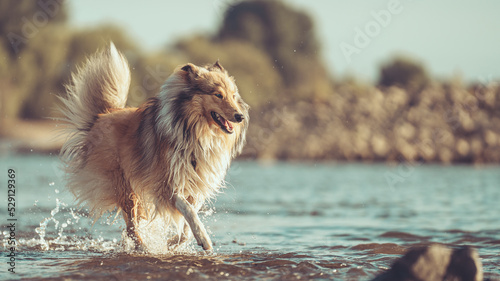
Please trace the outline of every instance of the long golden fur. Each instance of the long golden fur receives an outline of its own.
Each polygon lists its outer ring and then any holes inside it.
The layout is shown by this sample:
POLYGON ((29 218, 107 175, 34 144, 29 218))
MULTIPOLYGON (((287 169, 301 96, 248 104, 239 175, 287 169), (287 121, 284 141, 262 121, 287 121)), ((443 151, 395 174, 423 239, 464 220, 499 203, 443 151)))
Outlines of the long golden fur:
POLYGON ((240 97, 234 80, 218 62, 212 65, 201 67, 189 63, 177 69, 166 81, 156 97, 151 98, 138 108, 125 108, 130 81, 129 65, 123 55, 112 44, 109 48, 92 56, 83 67, 74 73, 61 109, 70 125, 70 134, 61 152, 66 169, 69 190, 75 195, 79 203, 86 203, 95 219, 104 213, 118 209, 126 222, 128 235, 134 239, 138 248, 142 243, 137 231, 138 221, 159 215, 169 223, 174 223, 179 229, 179 235, 171 239, 170 244, 177 245, 187 240, 190 228, 199 244, 206 250, 212 249, 212 244, 197 214, 204 202, 215 195, 224 184, 224 178, 232 159, 240 153, 244 144, 249 119, 248 106, 240 97))

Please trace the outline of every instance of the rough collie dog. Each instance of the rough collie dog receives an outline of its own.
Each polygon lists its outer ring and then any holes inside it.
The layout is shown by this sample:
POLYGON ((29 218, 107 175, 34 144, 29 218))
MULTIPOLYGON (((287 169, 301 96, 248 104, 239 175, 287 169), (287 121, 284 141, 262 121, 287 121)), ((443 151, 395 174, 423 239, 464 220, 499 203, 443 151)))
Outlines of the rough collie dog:
POLYGON ((109 48, 90 57, 84 66, 72 75, 72 84, 67 86, 67 96, 62 99, 61 110, 70 126, 70 134, 61 151, 67 175, 67 186, 79 202, 87 205, 95 220, 107 211, 119 210, 125 220, 127 235, 134 239, 137 249, 143 244, 137 229, 139 220, 161 216, 169 224, 175 224, 179 234, 168 240, 169 247, 175 247, 186 241, 192 232, 198 244, 205 250, 212 250, 212 243, 197 214, 206 200, 214 196, 224 184, 224 178, 232 159, 240 153, 244 144, 249 119, 248 106, 240 96, 234 80, 218 62, 202 67, 189 63, 177 69, 166 81, 156 97, 151 98, 138 108, 125 107, 130 83, 129 65, 123 55, 111 44, 109 48))

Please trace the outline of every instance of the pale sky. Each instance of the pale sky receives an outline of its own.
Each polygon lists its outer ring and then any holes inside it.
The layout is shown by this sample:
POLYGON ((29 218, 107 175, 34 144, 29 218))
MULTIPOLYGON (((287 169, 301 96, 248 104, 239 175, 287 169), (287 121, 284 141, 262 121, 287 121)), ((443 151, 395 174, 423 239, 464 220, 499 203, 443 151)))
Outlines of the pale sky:
MULTIPOLYGON (((315 22, 318 36, 322 44, 322 56, 335 77, 351 74, 365 80, 376 80, 380 64, 396 54, 404 54, 413 56, 425 64, 430 73, 439 78, 448 78, 458 75, 469 81, 474 80, 487 81, 500 78, 500 0, 371 0, 284 0, 291 5, 310 14, 315 22)), ((230 0, 191 0, 175 1, 153 0, 143 1, 121 0, 70 0, 70 22, 77 27, 95 26, 104 23, 113 23, 122 27, 143 48, 147 50, 159 49, 193 33, 214 34, 221 23, 225 8, 236 1, 230 0)))

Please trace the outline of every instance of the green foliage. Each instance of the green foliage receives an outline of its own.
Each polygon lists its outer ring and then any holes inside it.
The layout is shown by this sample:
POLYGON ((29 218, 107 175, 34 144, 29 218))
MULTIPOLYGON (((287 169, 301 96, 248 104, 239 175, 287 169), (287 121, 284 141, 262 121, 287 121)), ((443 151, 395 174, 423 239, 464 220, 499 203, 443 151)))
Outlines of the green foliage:
POLYGON ((132 70, 132 79, 127 103, 131 106, 137 106, 143 103, 148 98, 158 94, 160 87, 177 66, 185 62, 185 60, 179 56, 171 55, 165 52, 158 52, 154 53, 138 55, 135 59, 129 59, 129 63, 132 70))
POLYGON ((219 38, 224 39, 230 38, 250 42, 257 47, 264 50, 274 58, 286 57, 292 54, 294 50, 299 54, 315 57, 319 48, 319 44, 314 31, 313 23, 310 17, 303 12, 295 10, 286 5, 280 1, 269 1, 260 0, 256 1, 245 1, 239 3, 227 10, 222 26, 219 33, 219 38))
POLYGON ((0 32, 1 38, 0 59, 2 63, 0 70, 1 77, 0 89, 1 113, 2 117, 16 117, 20 115, 26 117, 38 117, 47 116, 54 99, 47 91, 54 89, 55 79, 60 72, 67 43, 67 34, 64 24, 67 14, 63 1, 37 1, 21 0, 19 1, 0 1, 0 32))
POLYGON ((11 74, 10 69, 11 60, 9 56, 9 52, 6 47, 7 44, 5 44, 3 38, 0 38, 0 118, 3 118, 7 116, 12 115, 11 107, 7 105, 7 95, 11 90, 11 74))
MULTIPOLYGON (((69 83, 71 73, 75 71, 80 66, 85 63, 86 58, 94 53, 98 50, 101 50, 109 46, 110 42, 113 42, 118 49, 125 54, 131 65, 134 65, 138 59, 138 55, 139 50, 133 41, 133 40, 128 37, 121 28, 111 25, 105 25, 87 29, 72 31, 72 35, 70 40, 67 45, 67 51, 65 69, 64 74, 58 78, 58 84, 63 85, 69 83)), ((136 81, 135 76, 137 72, 132 71, 132 80, 136 81)), ((63 89, 61 88, 58 94, 63 94, 63 89)))
POLYGON ((309 99, 314 98, 326 98, 331 92, 328 74, 320 59, 319 52, 319 42, 316 36, 312 19, 306 13, 294 9, 279 1, 270 1, 258 0, 240 2, 227 10, 217 38, 219 40, 238 40, 253 45, 269 56, 275 67, 282 77, 287 95, 293 98, 309 99))
POLYGON ((379 79, 379 85, 388 87, 389 86, 398 86, 410 90, 415 90, 419 91, 425 88, 429 84, 430 80, 429 76, 423 66, 419 63, 407 57, 396 57, 382 66, 380 70, 379 79))
POLYGON ((14 77, 27 81, 19 81, 19 85, 29 86, 24 90, 24 94, 29 98, 25 98, 19 113, 22 118, 37 118, 51 116, 54 110, 54 104, 57 99, 56 95, 63 91, 62 80, 61 78, 66 76, 66 55, 68 51, 67 47, 70 40, 70 35, 65 28, 58 26, 51 26, 40 30, 39 34, 31 40, 29 45, 25 49, 22 56, 16 60, 17 65, 20 71, 14 77), (51 42, 50 46, 46 42, 51 42))
POLYGON ((17 0, 15 1, 0 1, 0 34, 5 38, 9 38, 1 43, 7 44, 10 55, 14 57, 28 45, 31 38, 35 37, 39 31, 47 26, 55 24, 62 24, 66 22, 67 16, 67 10, 63 0, 43 0, 39 1, 25 0, 17 0))
POLYGON ((64 26, 50 26, 40 30, 38 35, 31 39, 29 44, 24 51, 25 55, 16 61, 22 72, 14 77, 25 77, 32 81, 21 83, 32 87, 25 90, 25 94, 30 98, 25 98, 18 114, 23 118, 37 118, 55 115, 54 105, 57 100, 56 96, 64 93, 64 85, 69 83, 71 74, 77 67, 83 63, 86 57, 107 46, 111 40, 125 53, 136 53, 137 49, 130 39, 119 28, 111 26, 105 26, 87 30, 72 32, 64 26), (35 77, 26 77, 23 73, 34 76, 35 77), (45 42, 51 42, 50 46, 45 42))
POLYGON ((87 29, 79 30, 74 32, 70 43, 68 47, 68 60, 71 62, 79 62, 84 61, 85 58, 99 50, 107 47, 111 41, 113 42, 118 49, 126 55, 128 59, 136 59, 132 54, 136 54, 138 52, 138 48, 133 41, 125 34, 123 30, 117 26, 109 25, 105 25, 87 29))

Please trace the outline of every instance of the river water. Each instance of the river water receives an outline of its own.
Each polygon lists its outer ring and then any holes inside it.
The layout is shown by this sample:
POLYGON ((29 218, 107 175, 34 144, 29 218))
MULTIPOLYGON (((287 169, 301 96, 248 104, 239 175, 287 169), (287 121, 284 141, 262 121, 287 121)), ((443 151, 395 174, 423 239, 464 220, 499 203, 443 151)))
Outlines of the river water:
POLYGON ((12 155, 1 157, 0 185, 1 189, 0 217, 2 221, 0 268, 0 280, 216 280, 369 280, 387 268, 411 246, 439 243, 451 246, 469 245, 475 247, 481 256, 486 277, 500 280, 500 166, 455 166, 423 165, 419 163, 373 164, 311 163, 283 163, 265 164, 249 161, 234 161, 227 178, 228 186, 213 202, 203 209, 202 218, 215 245, 214 254, 205 254, 192 242, 177 253, 169 253, 165 246, 166 234, 170 232, 158 221, 143 227, 148 249, 146 253, 129 252, 122 238, 124 225, 120 217, 109 216, 94 222, 86 217, 86 211, 75 206, 71 195, 66 192, 57 156, 12 155), (16 210, 12 217, 7 211, 7 191, 8 169, 14 169, 16 180, 16 210), (10 231, 4 226, 10 224, 9 218, 15 218, 15 237, 18 245, 15 258, 15 274, 8 271, 10 231))

